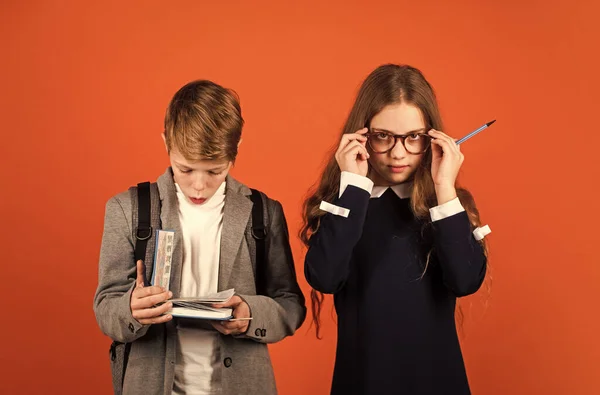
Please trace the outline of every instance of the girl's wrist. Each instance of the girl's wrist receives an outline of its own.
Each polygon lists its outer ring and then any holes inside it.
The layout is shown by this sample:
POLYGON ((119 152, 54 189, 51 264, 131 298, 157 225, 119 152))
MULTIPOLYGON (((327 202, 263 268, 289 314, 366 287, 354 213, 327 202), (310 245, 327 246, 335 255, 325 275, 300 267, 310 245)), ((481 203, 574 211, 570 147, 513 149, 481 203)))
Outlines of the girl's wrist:
POLYGON ((456 198, 457 194, 454 185, 436 185, 435 188, 438 205, 441 205, 450 201, 456 198))

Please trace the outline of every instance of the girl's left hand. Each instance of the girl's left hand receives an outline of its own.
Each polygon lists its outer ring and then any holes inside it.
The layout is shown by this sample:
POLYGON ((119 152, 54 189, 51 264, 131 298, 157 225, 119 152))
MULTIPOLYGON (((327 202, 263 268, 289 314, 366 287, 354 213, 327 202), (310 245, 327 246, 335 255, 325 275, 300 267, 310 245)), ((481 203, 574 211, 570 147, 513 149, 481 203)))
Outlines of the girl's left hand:
POLYGON ((432 137, 432 164, 431 168, 432 176, 436 189, 454 189, 459 170, 464 160, 464 156, 460 151, 460 146, 456 144, 455 140, 443 133, 433 129, 427 133, 432 137))

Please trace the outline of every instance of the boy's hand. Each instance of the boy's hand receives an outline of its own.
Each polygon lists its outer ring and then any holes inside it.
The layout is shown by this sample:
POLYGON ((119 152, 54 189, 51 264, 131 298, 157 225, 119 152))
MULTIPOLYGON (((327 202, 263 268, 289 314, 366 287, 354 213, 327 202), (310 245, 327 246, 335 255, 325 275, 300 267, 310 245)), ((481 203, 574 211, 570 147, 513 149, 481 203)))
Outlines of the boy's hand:
POLYGON ((162 315, 172 308, 172 303, 168 302, 156 307, 155 306, 160 303, 165 302, 172 297, 172 293, 156 286, 144 287, 145 271, 143 263, 140 259, 137 263, 137 272, 136 285, 131 296, 130 306, 133 316, 140 324, 145 325, 162 323, 172 320, 172 315, 162 315))
POLYGON ((247 303, 242 300, 239 296, 235 295, 227 302, 222 304, 216 304, 212 307, 232 307, 234 319, 230 321, 226 321, 210 322, 216 330, 226 335, 236 335, 245 333, 249 328, 250 309, 247 303))

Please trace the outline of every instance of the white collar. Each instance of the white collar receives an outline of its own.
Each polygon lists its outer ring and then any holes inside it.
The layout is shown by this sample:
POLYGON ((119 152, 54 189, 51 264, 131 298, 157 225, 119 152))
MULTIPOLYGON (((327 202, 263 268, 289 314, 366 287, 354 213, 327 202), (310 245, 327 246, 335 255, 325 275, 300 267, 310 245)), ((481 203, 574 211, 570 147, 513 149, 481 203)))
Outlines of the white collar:
POLYGON ((374 186, 371 193, 371 198, 378 198, 382 196, 388 188, 391 188, 394 192, 399 198, 404 199, 411 197, 412 187, 412 183, 408 182, 406 183, 398 184, 390 187, 388 186, 374 186))

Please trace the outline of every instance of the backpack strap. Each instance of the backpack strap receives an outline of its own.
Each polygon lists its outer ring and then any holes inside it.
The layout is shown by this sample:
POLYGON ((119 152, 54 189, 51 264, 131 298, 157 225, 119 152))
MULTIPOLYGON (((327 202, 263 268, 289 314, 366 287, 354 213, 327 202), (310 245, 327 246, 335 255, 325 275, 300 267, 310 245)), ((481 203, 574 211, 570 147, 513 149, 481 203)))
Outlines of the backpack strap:
POLYGON ((267 266, 266 265, 266 255, 265 240, 268 233, 264 223, 264 207, 262 193, 255 189, 251 189, 251 199, 253 203, 252 212, 252 218, 251 235, 255 242, 255 283, 257 295, 264 295, 266 292, 266 282, 265 278, 267 266))
MULTIPOLYGON (((161 229, 160 216, 160 199, 156 183, 143 182, 134 187, 130 188, 132 199, 132 215, 133 235, 135 244, 134 255, 135 262, 143 259, 145 268, 145 285, 148 285, 152 274, 153 264, 155 230, 161 229), (147 247, 150 242, 150 248, 147 247)), ((121 395, 123 390, 123 384, 131 347, 131 343, 122 343, 113 341, 110 350, 113 380, 113 387, 115 395, 121 395)))
POLYGON ((160 214, 160 199, 157 184, 155 183, 144 182, 138 184, 136 188, 132 188, 132 207, 133 235, 135 244, 134 255, 135 261, 140 260, 144 260, 145 272, 145 285, 148 285, 152 276, 154 253, 154 246, 156 230, 161 229, 160 214))
MULTIPOLYGON (((148 240, 152 237, 153 231, 150 221, 151 221, 151 207, 150 184, 149 182, 138 183, 137 190, 137 214, 137 226, 135 232, 135 245, 134 258, 136 262, 140 260, 146 261, 146 251, 148 240)), ((147 279, 149 278, 146 273, 145 284, 148 285, 147 279)))

